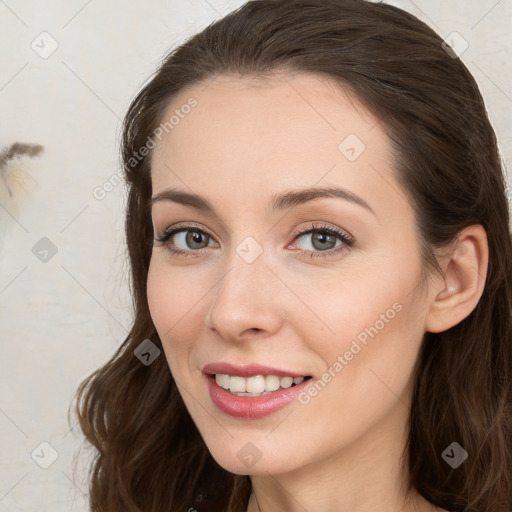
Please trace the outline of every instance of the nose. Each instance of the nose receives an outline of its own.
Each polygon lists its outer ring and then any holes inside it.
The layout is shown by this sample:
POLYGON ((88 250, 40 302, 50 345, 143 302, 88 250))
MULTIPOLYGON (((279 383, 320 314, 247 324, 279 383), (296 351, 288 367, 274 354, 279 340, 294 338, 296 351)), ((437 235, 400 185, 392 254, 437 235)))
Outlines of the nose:
POLYGON ((205 320, 206 326, 224 339, 232 341, 241 341, 255 337, 264 337, 278 332, 281 327, 283 319, 283 306, 285 298, 283 294, 283 284, 275 275, 275 270, 268 267, 262 254, 254 261, 249 263, 235 253, 225 272, 212 293, 212 301, 205 320))

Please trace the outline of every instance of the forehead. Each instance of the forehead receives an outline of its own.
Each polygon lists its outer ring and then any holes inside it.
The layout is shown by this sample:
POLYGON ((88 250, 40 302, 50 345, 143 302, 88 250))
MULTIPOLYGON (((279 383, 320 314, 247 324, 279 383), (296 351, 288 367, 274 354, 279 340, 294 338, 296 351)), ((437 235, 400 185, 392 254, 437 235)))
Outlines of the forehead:
MULTIPOLYGON (((392 170, 393 166, 390 142, 377 119, 348 91, 330 80, 319 75, 301 73, 293 75, 277 74, 263 78, 222 75, 211 81, 191 86, 181 91, 168 106, 162 118, 163 124, 174 116, 174 122, 153 151, 152 162, 153 194, 171 186, 185 187, 207 196, 247 202, 247 198, 223 197, 229 192, 252 191, 251 197, 263 200, 276 191, 292 187, 323 185, 342 186, 367 197, 393 193, 388 184, 393 181, 392 170), (190 104, 196 104, 192 109, 183 107, 190 104)), ((394 192, 400 192, 396 183, 394 192)))

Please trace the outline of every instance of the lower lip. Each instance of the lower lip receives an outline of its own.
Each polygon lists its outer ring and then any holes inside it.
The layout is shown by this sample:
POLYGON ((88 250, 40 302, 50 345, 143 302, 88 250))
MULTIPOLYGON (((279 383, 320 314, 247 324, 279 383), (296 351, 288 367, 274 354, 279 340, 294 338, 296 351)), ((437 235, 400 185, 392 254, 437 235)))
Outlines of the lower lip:
POLYGON ((216 383, 214 376, 209 375, 205 375, 211 400, 221 411, 231 416, 239 418, 260 418, 271 414, 283 408, 288 404, 294 401, 302 391, 315 380, 312 378, 308 379, 299 384, 289 388, 274 391, 269 394, 256 397, 246 397, 233 394, 223 388, 216 383))

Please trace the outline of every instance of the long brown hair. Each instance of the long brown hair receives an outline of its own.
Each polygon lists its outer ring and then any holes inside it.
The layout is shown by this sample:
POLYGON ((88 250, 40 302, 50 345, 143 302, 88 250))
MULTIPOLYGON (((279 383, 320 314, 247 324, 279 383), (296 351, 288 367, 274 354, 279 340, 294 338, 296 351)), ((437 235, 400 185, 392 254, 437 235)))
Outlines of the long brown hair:
POLYGON ((471 314, 456 326, 442 333, 425 333, 417 363, 406 456, 410 478, 407 484, 434 505, 453 511, 476 512, 510 512, 512 508, 512 396, 512 246, 504 176, 495 138, 477 84, 464 64, 444 44, 434 31, 409 13, 389 5, 361 0, 252 0, 172 50, 133 101, 124 120, 122 158, 129 189, 125 224, 135 317, 129 334, 111 359, 82 382, 77 392, 76 410, 85 439, 96 449, 90 476, 91 511, 98 512, 136 511, 151 512, 198 510, 245 511, 251 489, 250 477, 228 473, 213 460, 183 403, 164 356, 145 366, 133 352, 147 338, 163 350, 149 313, 146 286, 154 236, 148 202, 151 196, 150 155, 141 156, 171 100, 186 87, 226 73, 262 77, 276 71, 317 73, 330 78, 351 91, 379 119, 390 138, 395 157, 395 171, 414 208, 426 268, 436 269, 436 250, 448 246, 466 226, 481 224, 487 232, 490 255, 484 294, 471 314), (455 440, 470 454, 466 462, 453 470, 440 455, 455 440))

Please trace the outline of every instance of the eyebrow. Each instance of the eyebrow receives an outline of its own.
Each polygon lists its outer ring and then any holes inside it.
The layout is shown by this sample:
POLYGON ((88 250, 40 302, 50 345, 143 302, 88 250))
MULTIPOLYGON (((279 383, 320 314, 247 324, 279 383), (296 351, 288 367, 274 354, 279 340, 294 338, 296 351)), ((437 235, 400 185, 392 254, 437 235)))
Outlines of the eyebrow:
MULTIPOLYGON (((317 199, 326 198, 340 198, 360 206, 367 210, 375 215, 375 212, 367 202, 359 196, 345 189, 336 187, 326 187, 320 188, 311 188, 287 191, 282 193, 273 195, 270 204, 270 213, 301 205, 317 199)), ((149 200, 149 206, 151 207, 158 202, 169 201, 188 206, 204 212, 216 215, 215 209, 211 205, 208 200, 199 195, 171 188, 169 188, 157 194, 149 200)))

